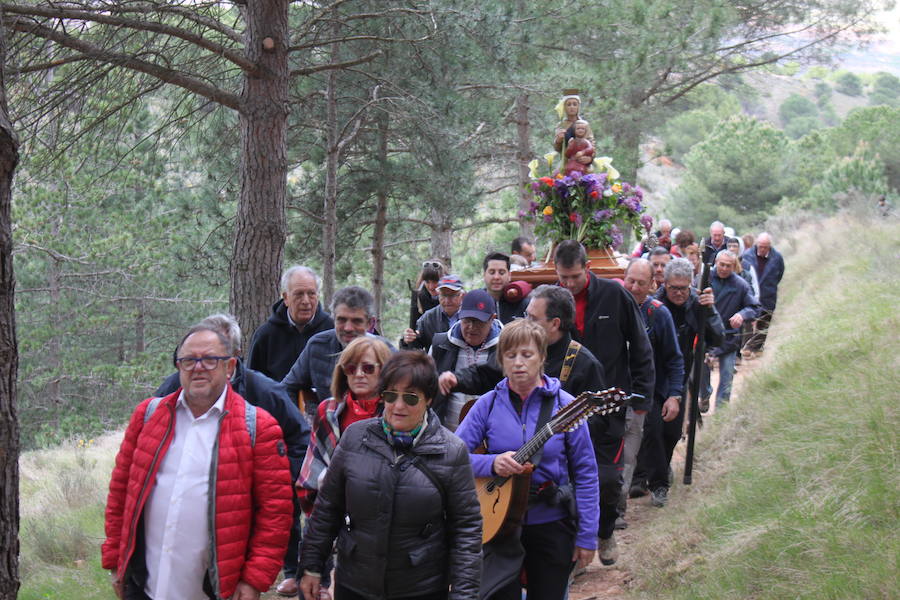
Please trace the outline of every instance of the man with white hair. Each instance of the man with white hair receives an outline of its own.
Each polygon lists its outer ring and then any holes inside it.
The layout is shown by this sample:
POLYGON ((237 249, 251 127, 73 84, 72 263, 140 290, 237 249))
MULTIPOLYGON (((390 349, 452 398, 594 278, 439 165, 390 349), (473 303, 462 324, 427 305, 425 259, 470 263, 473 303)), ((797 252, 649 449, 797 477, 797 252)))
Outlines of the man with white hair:
MULTIPOLYGON (((716 406, 723 405, 729 401, 737 352, 740 348, 740 332, 743 322, 757 317, 760 307, 759 302, 752 292, 748 283, 733 272, 738 257, 728 250, 723 250, 718 253, 714 269, 710 279, 710 284, 714 294, 716 308, 726 326, 724 339, 720 345, 709 349, 708 354, 719 361, 719 382, 716 394, 716 406)), ((699 402, 701 410, 708 410, 710 396, 712 392, 709 375, 709 366, 703 368, 701 397, 699 402)))
POLYGON ((744 252, 742 259, 742 264, 746 270, 752 268, 756 272, 759 288, 759 301, 761 305, 761 311, 755 323, 755 331, 752 337, 748 340, 746 350, 750 352, 758 352, 762 351, 777 301, 777 289, 784 273, 784 261, 782 255, 773 248, 770 233, 762 232, 758 236, 755 244, 744 252))
POLYGON ((727 249, 727 244, 734 239, 727 236, 725 225, 719 221, 715 221, 710 226, 709 233, 709 237, 705 238, 702 250, 702 261, 706 264, 711 264, 721 251, 727 249))
POLYGON ((318 297, 320 281, 318 275, 309 268, 301 265, 294 265, 285 270, 281 278, 281 298, 272 307, 272 313, 267 321, 256 330, 248 351, 248 366, 277 381, 281 381, 285 377, 311 337, 318 333, 332 329, 334 325, 332 318, 322 307, 318 297))

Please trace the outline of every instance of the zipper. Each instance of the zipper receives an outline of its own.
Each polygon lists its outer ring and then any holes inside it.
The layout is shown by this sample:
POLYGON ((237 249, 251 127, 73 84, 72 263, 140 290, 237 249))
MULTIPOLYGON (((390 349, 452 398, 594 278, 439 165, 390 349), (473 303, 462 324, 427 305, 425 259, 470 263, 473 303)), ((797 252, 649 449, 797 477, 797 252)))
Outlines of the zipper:
POLYGON ((221 429, 224 418, 229 414, 229 410, 224 410, 218 421, 215 441, 213 446, 210 464, 207 515, 210 544, 210 565, 207 572, 216 598, 220 598, 220 585, 217 561, 216 532, 215 527, 216 487, 217 479, 218 457, 221 435, 221 429))
MULTIPOLYGON (((141 515, 143 506, 145 500, 149 482, 155 471, 156 464, 160 457, 160 453, 165 445, 174 425, 175 415, 173 406, 170 404, 166 406, 170 413, 170 420, 165 433, 160 444, 157 448, 146 477, 137 500, 136 507, 129 530, 129 544, 126 550, 125 560, 122 565, 127 565, 131 558, 134 550, 136 522, 141 515)), ((124 578, 124 571, 116 574, 120 578, 124 578)))

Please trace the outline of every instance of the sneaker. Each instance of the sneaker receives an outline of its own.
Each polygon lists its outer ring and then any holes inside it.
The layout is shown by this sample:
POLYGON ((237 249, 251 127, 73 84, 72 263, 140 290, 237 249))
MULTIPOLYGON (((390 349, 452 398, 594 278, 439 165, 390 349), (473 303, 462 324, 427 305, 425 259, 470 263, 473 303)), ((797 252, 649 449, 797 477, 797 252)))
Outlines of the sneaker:
POLYGON ((667 500, 668 488, 660 487, 652 491, 651 496, 651 504, 655 507, 663 507, 667 504, 667 500))
POLYGON ((614 529, 617 530, 623 530, 627 528, 628 524, 626 520, 622 517, 617 517, 615 522, 614 529))
POLYGON ((629 498, 637 498, 645 496, 649 494, 649 490, 644 482, 637 481, 632 483, 629 490, 629 498))
POLYGON ((618 553, 617 546, 614 534, 607 538, 599 538, 599 556, 602 564, 608 566, 615 564, 618 557, 618 553))
POLYGON ((708 412, 710 407, 710 401, 709 397, 701 397, 698 403, 700 412, 708 412))

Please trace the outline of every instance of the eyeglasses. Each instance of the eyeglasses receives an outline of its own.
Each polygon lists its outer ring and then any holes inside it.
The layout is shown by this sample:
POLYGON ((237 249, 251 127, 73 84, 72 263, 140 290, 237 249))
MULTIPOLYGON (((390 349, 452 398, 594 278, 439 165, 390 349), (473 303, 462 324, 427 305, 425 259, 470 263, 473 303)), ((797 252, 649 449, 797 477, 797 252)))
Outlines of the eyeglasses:
POLYGON ((381 393, 381 398, 387 403, 393 403, 398 399, 402 398, 405 404, 411 407, 419 404, 420 398, 417 394, 410 392, 403 392, 387 390, 381 393))
POLYGON ((675 292, 683 293, 688 291, 690 288, 690 286, 682 286, 666 285, 666 289, 675 292))
POLYGON ((205 356, 200 358, 188 357, 184 357, 175 359, 176 366, 183 371, 189 371, 196 370, 198 364, 202 366, 203 370, 210 370, 215 369, 218 365, 219 361, 226 361, 233 357, 227 356, 205 356))
POLYGON ((355 375, 360 368, 365 375, 370 375, 374 374, 379 365, 371 363, 348 363, 342 366, 342 369, 345 375, 350 376, 355 375))

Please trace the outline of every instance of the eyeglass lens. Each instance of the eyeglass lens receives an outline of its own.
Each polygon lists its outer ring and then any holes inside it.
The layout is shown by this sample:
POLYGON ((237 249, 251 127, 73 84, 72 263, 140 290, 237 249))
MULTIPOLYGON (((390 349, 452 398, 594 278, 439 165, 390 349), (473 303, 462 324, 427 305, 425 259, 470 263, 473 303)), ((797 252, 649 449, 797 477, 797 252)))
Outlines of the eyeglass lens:
POLYGON ((377 365, 372 363, 362 363, 358 364, 352 363, 347 364, 342 367, 346 375, 354 375, 358 372, 356 371, 361 368, 364 374, 369 375, 374 374, 377 367, 377 365))
POLYGON ((416 406, 420 399, 418 395, 410 392, 385 391, 380 395, 384 401, 388 403, 394 403, 397 399, 402 398, 405 404, 409 406, 416 406))

